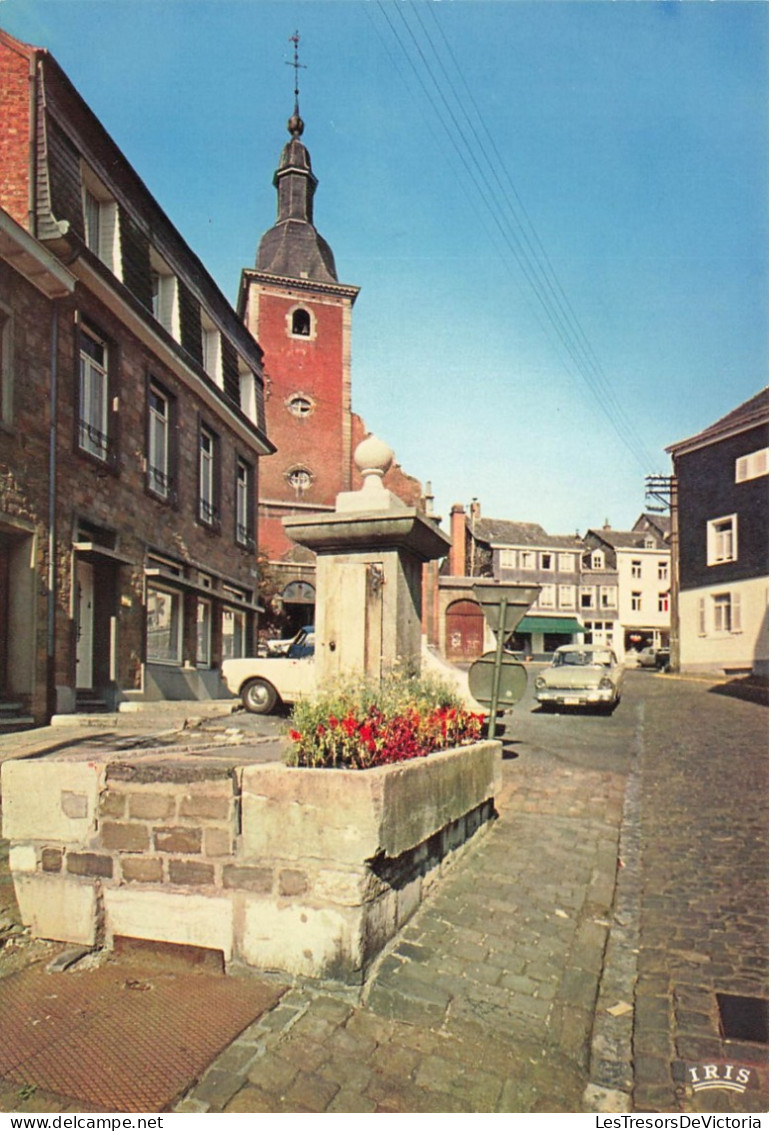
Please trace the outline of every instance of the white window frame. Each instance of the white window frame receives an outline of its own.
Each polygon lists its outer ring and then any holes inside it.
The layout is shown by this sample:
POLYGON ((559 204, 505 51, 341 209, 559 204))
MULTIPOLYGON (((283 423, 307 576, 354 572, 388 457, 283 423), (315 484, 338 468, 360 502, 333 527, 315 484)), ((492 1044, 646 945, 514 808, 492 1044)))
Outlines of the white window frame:
POLYGON ((554 568, 554 554, 551 552, 542 552, 540 556, 540 568, 545 571, 552 571, 554 568))
POLYGON ((147 662, 180 666, 182 662, 182 656, 184 601, 182 592, 154 584, 147 586, 147 607, 146 612, 147 630, 147 662), (168 635, 169 645, 162 656, 160 653, 152 654, 151 649, 152 632, 151 619, 153 612, 151 605, 151 600, 153 596, 167 598, 170 603, 169 631, 168 635))
POLYGON ((638 580, 642 578, 642 559, 633 559, 631 562, 631 577, 638 580))
POLYGON ((219 388, 224 388, 224 382, 222 368, 222 356, 221 333, 202 309, 201 314, 201 333, 203 368, 219 388))
POLYGON ((171 406, 170 397, 158 386, 151 381, 148 392, 148 463, 147 470, 149 491, 161 498, 168 499, 171 492, 170 457, 170 424, 171 406), (162 402, 163 412, 154 402, 162 402))
POLYGON ((200 520, 208 526, 216 525, 217 517, 215 491, 216 479, 215 475, 216 449, 217 438, 213 432, 205 426, 201 425, 199 435, 199 494, 198 511, 200 520))
POLYGON ((658 579, 661 581, 669 581, 669 562, 665 560, 658 560, 658 579))
POLYGON ((592 552, 591 565, 592 570, 603 570, 605 567, 605 558, 602 551, 596 551, 592 552))
POLYGON ((739 483, 768 475, 768 448, 763 448, 736 458, 735 471, 735 483, 739 483))
POLYGON ((575 555, 572 553, 560 553, 558 556, 558 572, 574 572, 575 568, 575 555))
POLYGON ((630 607, 633 612, 638 612, 642 611, 642 604, 643 596, 642 591, 632 591, 630 597, 630 607))
POLYGON ((542 586, 538 601, 539 607, 548 608, 556 608, 556 586, 550 582, 542 586))
POLYGON ((249 463, 241 457, 237 457, 236 468, 236 541, 243 546, 249 546, 254 540, 254 532, 252 528, 251 485, 253 469, 249 463))
POLYGON ((711 566, 738 560, 738 517, 735 513, 707 521, 707 564, 711 566))
POLYGON ((109 352, 107 343, 94 331, 81 325, 80 330, 79 395, 78 443, 81 450, 106 463, 109 453, 109 352), (86 338, 101 350, 101 360, 93 356, 83 347, 86 338))
POLYGON ((222 660, 242 658, 246 655, 246 615, 243 611, 224 605, 222 612, 222 660), (230 623, 232 630, 227 627, 230 623))
POLYGON ((570 585, 560 584, 558 596, 560 609, 575 608, 575 585, 570 585))
POLYGON ((181 335, 178 296, 178 281, 176 276, 168 265, 152 247, 150 253, 152 284, 152 308, 154 317, 176 341, 180 341, 181 335))
POLYGON ((617 587, 610 585, 600 586, 599 600, 600 598, 600 608, 615 609, 617 606, 617 587))
POLYGON ((212 603, 209 599, 198 597, 196 604, 196 667, 207 669, 211 666, 212 613, 212 603))
POLYGON ((669 613, 669 604, 670 596, 668 592, 658 594, 658 611, 661 613, 669 613))
POLYGON ((84 171, 83 180, 83 206, 84 232, 86 245, 110 270, 119 279, 123 278, 121 247, 119 209, 118 204, 108 191, 90 171, 84 171))
POLYGON ((531 550, 520 550, 520 568, 524 571, 533 571, 536 569, 537 561, 535 552, 531 550))
POLYGON ((501 569, 517 569, 517 550, 509 548, 504 548, 499 551, 499 564, 501 569))
POLYGON ((580 588, 579 601, 580 608, 587 609, 593 609, 595 606, 595 590, 594 586, 584 586, 580 588), (584 603, 584 596, 589 598, 588 602, 584 603))

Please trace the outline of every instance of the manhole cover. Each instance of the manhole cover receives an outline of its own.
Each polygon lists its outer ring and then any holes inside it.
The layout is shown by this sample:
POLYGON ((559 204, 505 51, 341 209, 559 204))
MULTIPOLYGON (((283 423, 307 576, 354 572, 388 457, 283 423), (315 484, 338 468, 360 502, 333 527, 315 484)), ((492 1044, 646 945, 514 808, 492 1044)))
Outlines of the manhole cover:
POLYGON ((725 1039, 751 1042, 768 1046, 768 1003, 766 999, 719 993, 717 998, 720 1020, 721 1033, 725 1039))
POLYGON ((116 961, 90 971, 51 975, 36 967, 0 980, 0 1084, 36 1089, 82 1103, 86 1110, 126 1112, 167 1110, 249 1023, 276 1004, 286 988, 252 978, 200 973, 169 973, 151 965, 116 961))

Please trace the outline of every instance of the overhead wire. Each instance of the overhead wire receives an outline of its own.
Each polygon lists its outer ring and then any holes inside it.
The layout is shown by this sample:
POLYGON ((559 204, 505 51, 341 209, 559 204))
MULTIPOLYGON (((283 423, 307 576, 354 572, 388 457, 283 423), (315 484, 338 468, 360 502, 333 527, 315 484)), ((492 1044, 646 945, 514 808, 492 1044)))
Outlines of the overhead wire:
POLYGON ((435 120, 440 123, 474 190, 519 268, 548 323, 538 320, 566 370, 573 378, 577 374, 589 389, 619 439, 646 472, 653 465, 650 456, 624 411, 574 311, 493 139, 431 3, 428 7, 465 94, 461 100, 433 39, 422 18, 419 5, 388 4, 377 0, 377 8, 431 108, 435 120), (421 33, 438 65, 444 84, 440 81, 420 42, 421 33), (406 40, 389 13, 389 7, 396 12, 406 33, 406 40), (480 125, 473 125, 466 108, 467 103, 473 108, 480 125), (410 12, 419 29, 417 33, 408 20, 405 9, 410 12), (415 53, 432 86, 428 87, 415 58, 415 53), (572 364, 568 364, 553 335, 572 364), (481 162, 489 169, 493 180, 486 174, 481 162))

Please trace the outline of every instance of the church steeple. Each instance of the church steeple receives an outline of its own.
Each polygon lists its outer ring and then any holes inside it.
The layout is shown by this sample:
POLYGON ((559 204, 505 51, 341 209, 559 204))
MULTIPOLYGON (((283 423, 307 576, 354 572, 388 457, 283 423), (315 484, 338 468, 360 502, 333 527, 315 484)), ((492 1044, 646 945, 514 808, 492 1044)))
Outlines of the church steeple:
POLYGON ((337 282, 334 257, 330 247, 315 229, 313 218, 313 200, 318 182, 312 170, 310 155, 305 145, 300 140, 306 126, 299 114, 299 95, 297 82, 298 62, 297 49, 299 37, 296 32, 291 41, 295 44, 294 66, 295 70, 294 111, 287 124, 291 139, 283 148, 273 182, 277 190, 278 208, 276 225, 264 234, 258 248, 256 266, 259 271, 286 277, 324 282, 337 282))

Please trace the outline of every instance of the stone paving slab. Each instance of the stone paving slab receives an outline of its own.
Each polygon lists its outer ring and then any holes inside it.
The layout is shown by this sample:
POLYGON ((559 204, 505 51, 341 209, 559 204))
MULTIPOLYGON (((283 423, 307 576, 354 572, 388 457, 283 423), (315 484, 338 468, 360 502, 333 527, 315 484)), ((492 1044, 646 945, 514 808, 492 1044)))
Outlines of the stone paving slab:
POLYGON ((360 997, 300 986, 240 1039, 258 1051, 247 1070, 231 1072, 217 1061, 176 1110, 240 1112, 477 1112, 580 1111, 587 1078, 589 1038, 610 918, 625 779, 621 773, 567 770, 556 761, 541 757, 536 764, 506 760, 499 818, 443 878, 372 973, 360 997))

